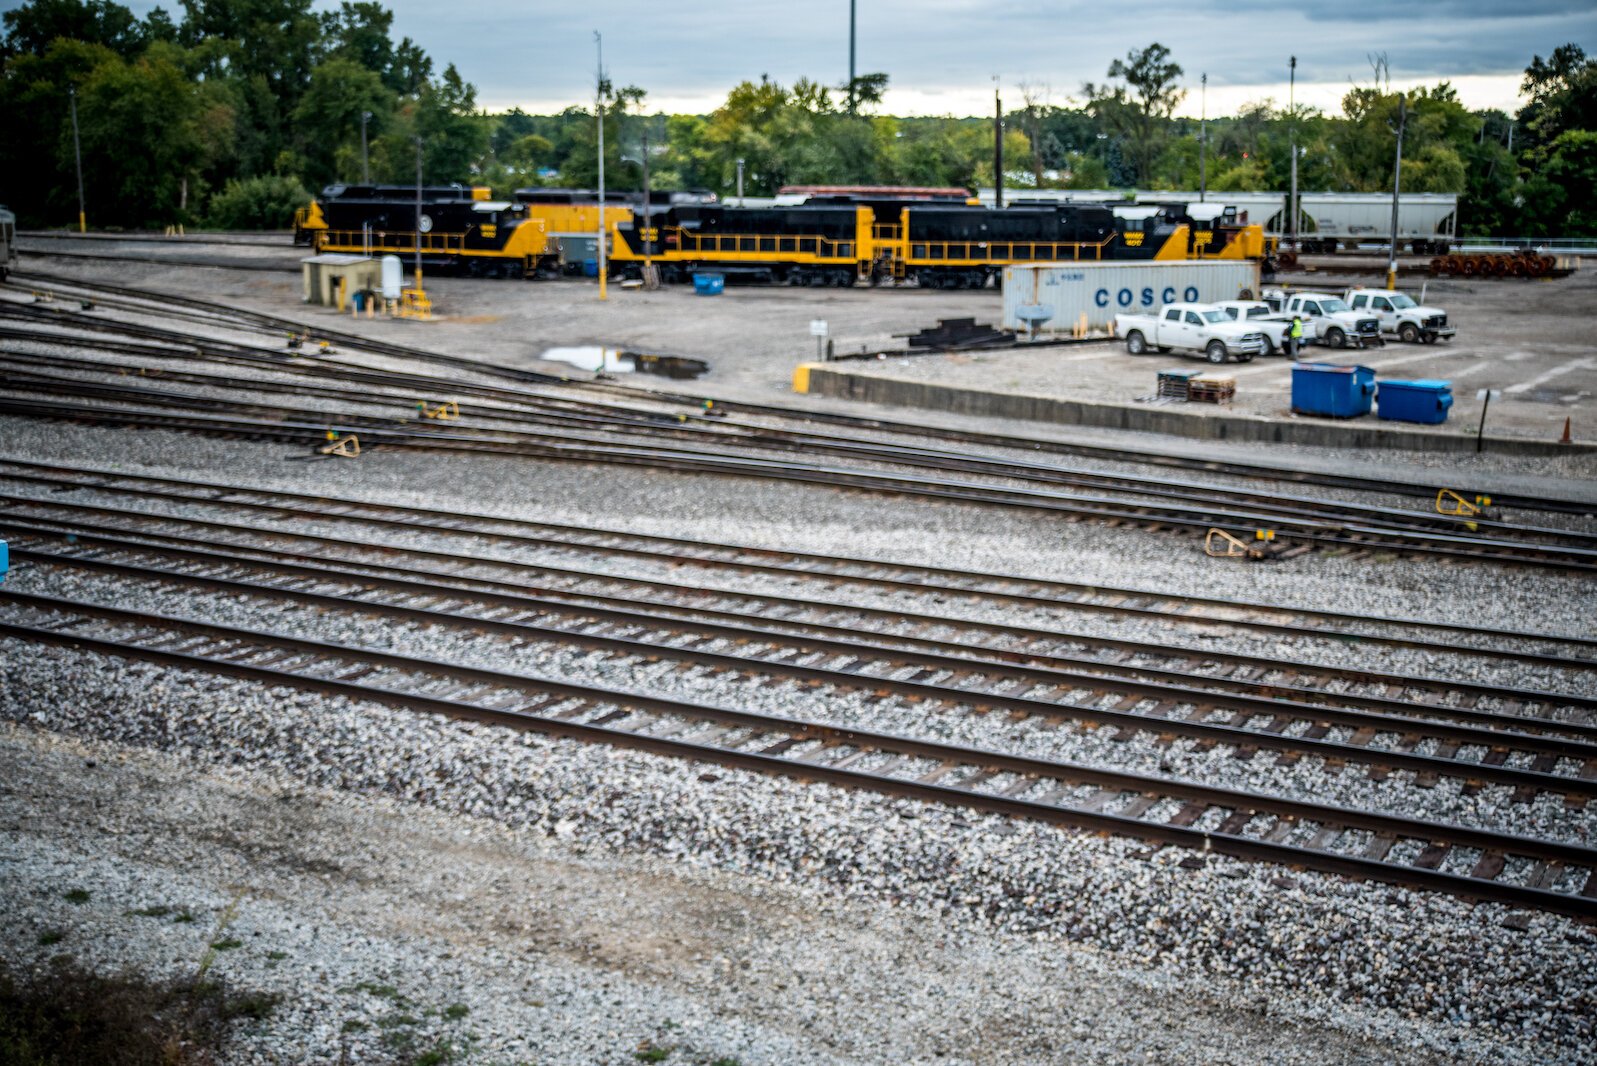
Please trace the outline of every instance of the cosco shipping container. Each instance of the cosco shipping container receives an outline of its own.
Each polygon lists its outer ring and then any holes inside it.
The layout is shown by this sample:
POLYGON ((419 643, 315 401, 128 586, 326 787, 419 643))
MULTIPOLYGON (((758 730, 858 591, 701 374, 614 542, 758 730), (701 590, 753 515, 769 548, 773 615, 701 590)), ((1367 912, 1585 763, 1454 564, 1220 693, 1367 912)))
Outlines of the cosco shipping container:
POLYGON ((1260 294, 1260 266, 1256 261, 1234 260, 1123 263, 1026 264, 1007 267, 1004 272, 1004 327, 1024 331, 1036 320, 1038 333, 1069 333, 1079 328, 1084 318, 1087 331, 1109 333, 1117 313, 1152 313, 1165 303, 1234 300, 1246 292, 1256 299, 1260 294))

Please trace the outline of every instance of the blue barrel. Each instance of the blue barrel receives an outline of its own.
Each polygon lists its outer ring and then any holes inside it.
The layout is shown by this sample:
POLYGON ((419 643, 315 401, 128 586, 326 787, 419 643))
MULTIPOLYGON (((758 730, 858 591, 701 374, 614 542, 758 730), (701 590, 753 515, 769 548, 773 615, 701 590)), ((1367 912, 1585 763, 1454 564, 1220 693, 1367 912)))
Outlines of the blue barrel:
POLYGON ((1377 397, 1379 419, 1428 424, 1439 424, 1445 422, 1453 402, 1449 381, 1430 379, 1413 380, 1388 380, 1380 382, 1377 397))
POLYGON ((1376 388, 1374 381, 1375 371, 1366 366, 1300 362, 1293 364, 1291 397, 1293 413, 1338 418, 1353 418, 1368 414, 1376 388))
POLYGON ((0 539, 0 582, 2 584, 9 568, 9 551, 7 543, 0 539))
POLYGON ((583 259, 583 273, 585 277, 598 278, 598 260, 594 258, 583 259))
POLYGON ((694 273, 693 278, 696 294, 702 296, 711 296, 721 294, 724 288, 725 279, 723 274, 715 273, 694 273))

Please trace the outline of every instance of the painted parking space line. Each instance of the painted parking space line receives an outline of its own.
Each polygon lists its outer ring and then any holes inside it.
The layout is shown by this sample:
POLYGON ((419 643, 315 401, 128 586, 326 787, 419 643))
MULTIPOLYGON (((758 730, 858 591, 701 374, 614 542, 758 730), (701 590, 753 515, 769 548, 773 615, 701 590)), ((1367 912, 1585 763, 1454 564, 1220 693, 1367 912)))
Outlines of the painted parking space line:
POLYGON ((1525 393, 1555 378, 1576 370, 1585 369, 1597 366, 1597 359, 1587 357, 1570 361, 1554 367, 1535 377, 1507 388, 1505 392, 1511 395, 1525 393))
MULTIPOLYGON (((1366 353, 1356 349, 1330 350, 1350 356, 1358 357, 1359 361, 1379 371, 1389 367, 1427 360, 1448 359, 1447 355, 1431 350, 1389 359, 1371 358, 1366 353)), ((1280 360, 1266 364, 1251 366, 1231 372, 1235 376, 1263 373, 1278 369, 1290 368, 1292 362, 1280 357, 1265 357, 1280 360)), ((1323 361, 1322 357, 1317 353, 1303 361, 1310 362, 1323 361)))

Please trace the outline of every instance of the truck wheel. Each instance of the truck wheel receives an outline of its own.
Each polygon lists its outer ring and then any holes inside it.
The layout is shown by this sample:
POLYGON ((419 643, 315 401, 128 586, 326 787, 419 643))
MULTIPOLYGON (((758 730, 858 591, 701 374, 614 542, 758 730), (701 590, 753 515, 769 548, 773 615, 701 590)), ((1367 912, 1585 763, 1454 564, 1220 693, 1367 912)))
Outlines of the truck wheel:
POLYGON ((1128 334, 1126 343, 1128 353, 1134 356, 1139 356, 1147 353, 1147 345, 1143 334, 1139 331, 1134 330, 1128 334))
POLYGON ((1209 343, 1205 350, 1207 360, 1214 364, 1221 364, 1226 361, 1227 353, 1224 343, 1218 340, 1214 340, 1209 343))
POLYGON ((1398 333, 1401 340, 1411 344, 1417 342, 1420 338, 1420 332, 1414 323, 1406 322, 1400 326, 1398 333))
POLYGON ((1329 329, 1326 335, 1327 343, 1331 346, 1339 349, 1347 347, 1347 338, 1345 333, 1342 329, 1333 327, 1329 329))
POLYGON ((1264 340, 1265 350, 1262 354, 1269 356, 1274 356, 1277 352, 1277 347, 1273 341, 1267 335, 1264 340))

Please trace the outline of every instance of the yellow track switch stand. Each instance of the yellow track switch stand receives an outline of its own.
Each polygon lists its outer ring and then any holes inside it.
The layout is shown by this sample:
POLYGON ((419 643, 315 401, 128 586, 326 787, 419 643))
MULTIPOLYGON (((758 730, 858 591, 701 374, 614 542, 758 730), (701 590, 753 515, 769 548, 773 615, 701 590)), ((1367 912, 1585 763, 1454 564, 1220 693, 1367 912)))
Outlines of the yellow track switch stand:
POLYGON ((417 403, 418 412, 425 418, 446 421, 456 420, 461 416, 457 401, 449 401, 430 404, 426 401, 421 401, 417 403))
POLYGON ((343 436, 334 431, 327 431, 328 443, 318 448, 319 453, 324 455, 351 458, 358 457, 361 453, 360 445, 357 436, 353 434, 343 436))
POLYGON ((1267 558, 1267 553, 1264 545, 1273 540, 1274 532, 1267 530, 1256 530, 1256 544, 1251 544, 1219 528, 1211 528, 1207 533, 1204 544, 1205 553, 1212 558, 1246 558, 1256 560, 1267 558))
MULTIPOLYGON (((1477 517, 1490 518, 1486 511, 1492 504, 1491 496, 1477 494, 1472 502, 1452 490, 1439 489, 1435 503, 1435 511, 1445 516, 1472 519, 1477 517)), ((1473 532, 1479 530, 1475 521, 1465 521, 1464 526, 1473 532)))

